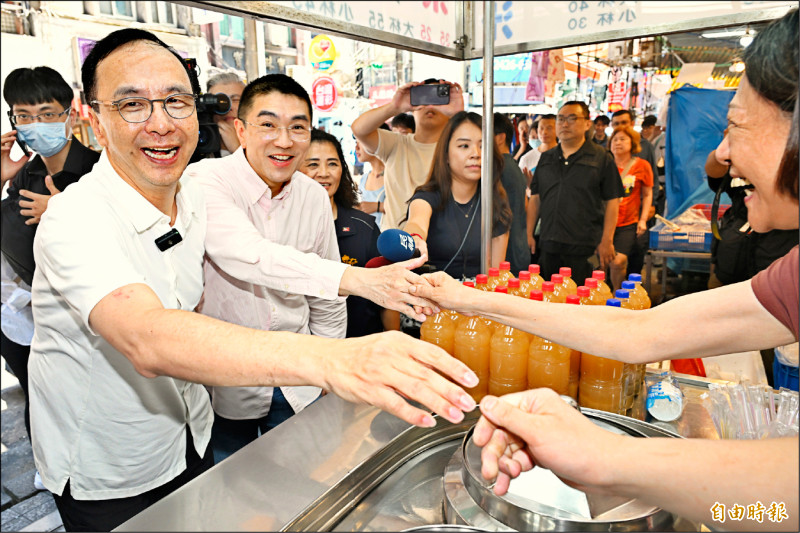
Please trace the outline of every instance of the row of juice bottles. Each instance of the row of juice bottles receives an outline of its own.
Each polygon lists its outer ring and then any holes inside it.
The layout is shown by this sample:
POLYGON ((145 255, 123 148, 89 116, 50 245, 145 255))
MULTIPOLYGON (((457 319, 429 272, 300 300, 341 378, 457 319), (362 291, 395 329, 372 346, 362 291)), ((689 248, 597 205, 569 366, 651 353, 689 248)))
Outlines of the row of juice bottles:
MULTIPOLYGON (((501 395, 541 387, 547 387, 575 399, 582 406, 621 414, 630 408, 644 381, 645 365, 630 364, 573 350, 543 338, 480 316, 465 316, 450 310, 443 310, 424 322, 420 331, 421 339, 439 346, 471 368, 481 380, 476 387, 467 390, 478 403, 486 394, 501 395)), ((463 284, 480 290, 504 293, 545 302, 578 305, 605 305, 636 310, 650 308, 650 301, 638 274, 631 274, 613 296, 605 280, 605 272, 597 270, 579 287, 571 278, 571 268, 563 267, 546 282, 541 278, 539 265, 532 264, 516 278, 510 273, 510 262, 500 262, 500 268, 490 268, 489 273, 476 276, 475 282, 465 280, 463 284)))

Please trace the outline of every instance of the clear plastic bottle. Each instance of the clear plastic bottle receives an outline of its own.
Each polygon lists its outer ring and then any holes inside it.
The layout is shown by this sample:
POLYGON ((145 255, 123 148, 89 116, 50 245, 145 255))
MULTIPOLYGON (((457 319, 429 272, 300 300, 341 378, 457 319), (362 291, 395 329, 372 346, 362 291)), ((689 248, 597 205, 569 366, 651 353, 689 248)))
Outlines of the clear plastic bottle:
POLYGON ((507 284, 508 290, 508 294, 516 296, 520 296, 522 291, 521 284, 521 280, 513 277, 508 280, 507 284))
POLYGON ((529 342, 527 334, 510 326, 502 325, 492 336, 490 347, 489 394, 498 396, 514 392, 526 391, 527 386, 528 358, 529 342))
POLYGON ((456 330, 454 341, 454 357, 461 361, 474 371, 479 379, 479 383, 476 387, 466 390, 477 403, 488 393, 489 369, 489 355, 491 339, 491 331, 485 324, 483 318, 476 316, 472 316, 460 321, 456 330))
POLYGON ((579 286, 576 290, 576 295, 579 299, 579 303, 582 305, 594 305, 591 295, 591 291, 589 287, 583 286, 579 286))
POLYGON ((601 270, 596 270, 592 272, 592 277, 598 280, 598 285, 599 289, 604 301, 614 297, 609 287, 605 282, 605 272, 601 270))
POLYGON ((485 274, 477 274, 475 282, 475 288, 480 289, 478 290, 488 291, 488 276, 485 274))
POLYGON ((525 270, 519 272, 520 291, 520 295, 526 298, 530 298, 530 291, 534 288, 531 282, 531 275, 529 271, 525 270))
POLYGON ((507 285, 507 281, 514 275, 510 271, 511 266, 510 262, 506 261, 501 261, 499 265, 499 271, 500 285, 507 285))
POLYGON ((551 277, 551 281, 554 286, 554 300, 558 303, 565 303, 567 294, 567 290, 563 283, 563 277, 559 274, 553 274, 551 277))
POLYGON ((577 285, 575 281, 571 278, 572 272, 570 267, 562 267, 559 269, 559 273, 563 278, 563 283, 567 291, 567 294, 576 294, 577 289, 577 285))
POLYGON ((531 278, 531 283, 533 287, 531 290, 536 289, 541 291, 541 286, 544 281, 540 274, 540 266, 536 264, 530 264, 528 268, 531 278))
POLYGON ((554 282, 543 282, 541 291, 543 294, 543 301, 547 302, 551 302, 560 303, 556 300, 556 296, 554 292, 554 282))
POLYGON ((633 304, 635 303, 630 300, 630 295, 628 290, 623 289, 619 289, 615 291, 614 298, 620 301, 620 307, 626 309, 634 309, 633 304))
POLYGON ((488 281, 487 286, 489 291, 493 291, 495 287, 499 286, 501 284, 499 278, 499 268, 489 268, 488 273, 488 281))
POLYGON ((528 388, 548 387, 560 394, 569 394, 571 350, 565 347, 534 335, 530 343, 527 374, 527 382, 528 388))
MULTIPOLYGON (((624 366, 622 362, 589 354, 583 353, 581 357, 581 374, 579 386, 579 402, 582 407, 598 409, 618 413, 622 412, 625 406, 623 384, 624 366)), ((619 300, 609 299, 610 306, 619 306, 619 300)))
MULTIPOLYGON (((578 396, 580 376, 581 352, 573 349, 569 349, 570 353, 570 363, 569 394, 573 399, 578 400, 578 396)), ((568 296, 566 303, 570 304, 589 305, 581 300, 585 299, 580 297, 580 293, 588 293, 588 288, 582 286, 577 288, 578 294, 568 296)), ((584 297, 588 302, 589 298, 584 297)))
POLYGON ((590 290, 592 302, 592 305, 605 305, 606 298, 604 298, 601 292, 596 278, 586 278, 584 282, 584 286, 588 287, 590 290))
POLYGON ((420 339, 440 347, 446 351, 449 355, 454 355, 454 339, 456 327, 456 323, 451 317, 451 313, 442 309, 442 311, 426 318, 420 327, 420 339))
POLYGON ((635 284, 630 281, 623 281, 621 285, 621 289, 628 292, 629 307, 630 309, 639 310, 643 309, 642 303, 638 296, 635 292, 635 284))
POLYGON ((651 306, 651 301, 647 292, 642 285, 642 279, 640 274, 629 274, 629 280, 635 283, 636 286, 635 291, 639 298, 643 303, 643 309, 649 309, 651 306))

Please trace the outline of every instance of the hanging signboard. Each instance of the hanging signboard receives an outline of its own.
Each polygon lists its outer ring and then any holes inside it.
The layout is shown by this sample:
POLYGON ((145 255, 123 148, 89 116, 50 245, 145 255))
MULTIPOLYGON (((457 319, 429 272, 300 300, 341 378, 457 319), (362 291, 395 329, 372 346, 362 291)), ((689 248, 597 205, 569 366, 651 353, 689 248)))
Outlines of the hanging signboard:
POLYGON ((336 56, 336 49, 332 39, 326 35, 316 35, 311 41, 309 47, 309 59, 312 66, 315 70, 326 71, 331 69, 336 56))
POLYGON ((337 102, 338 96, 338 91, 334 79, 329 76, 322 76, 315 79, 312 85, 311 96, 312 102, 315 108, 321 111, 326 112, 334 108, 337 102))
MULTIPOLYGON (((770 20, 781 16, 798 2, 787 1, 720 1, 716 0, 696 1, 573 1, 546 2, 498 1, 495 10, 495 54, 502 55, 523 50, 548 49, 587 43, 619 40, 624 37, 652 35, 731 24, 752 22, 755 14, 759 20, 770 20)), ((469 57, 481 57, 483 42, 483 9, 474 9, 473 49, 469 57)))

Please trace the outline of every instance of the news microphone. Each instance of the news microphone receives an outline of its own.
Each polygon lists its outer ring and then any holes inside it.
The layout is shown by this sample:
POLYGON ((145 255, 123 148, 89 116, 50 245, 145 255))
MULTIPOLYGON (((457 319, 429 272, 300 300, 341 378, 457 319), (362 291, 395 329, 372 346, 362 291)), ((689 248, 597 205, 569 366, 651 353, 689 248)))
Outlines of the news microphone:
POLYGON ((379 252, 384 257, 391 262, 401 262, 421 255, 415 244, 413 237, 405 231, 394 229, 388 229, 380 234, 377 240, 377 247, 379 252))

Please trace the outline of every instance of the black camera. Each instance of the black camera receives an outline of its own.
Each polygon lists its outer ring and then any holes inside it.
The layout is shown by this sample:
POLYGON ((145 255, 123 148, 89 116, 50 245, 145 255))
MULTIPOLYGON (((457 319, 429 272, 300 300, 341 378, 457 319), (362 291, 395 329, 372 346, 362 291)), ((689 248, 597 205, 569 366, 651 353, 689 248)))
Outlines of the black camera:
POLYGON ((196 101, 196 107, 199 125, 199 135, 197 147, 190 161, 194 162, 212 154, 219 158, 221 147, 221 138, 218 125, 214 121, 214 116, 221 116, 227 114, 231 108, 231 102, 228 96, 223 93, 207 93, 199 96, 196 101))
MULTIPOLYGON (((199 135, 197 147, 189 162, 192 163, 200 160, 212 154, 220 158, 221 138, 218 125, 214 121, 215 115, 225 115, 231 110, 231 102, 228 96, 223 93, 212 94, 206 93, 198 96, 196 100, 196 109, 199 125, 199 135)), ((200 88, 198 77, 198 66, 195 58, 183 58, 192 87, 194 93, 200 93, 200 88)))

